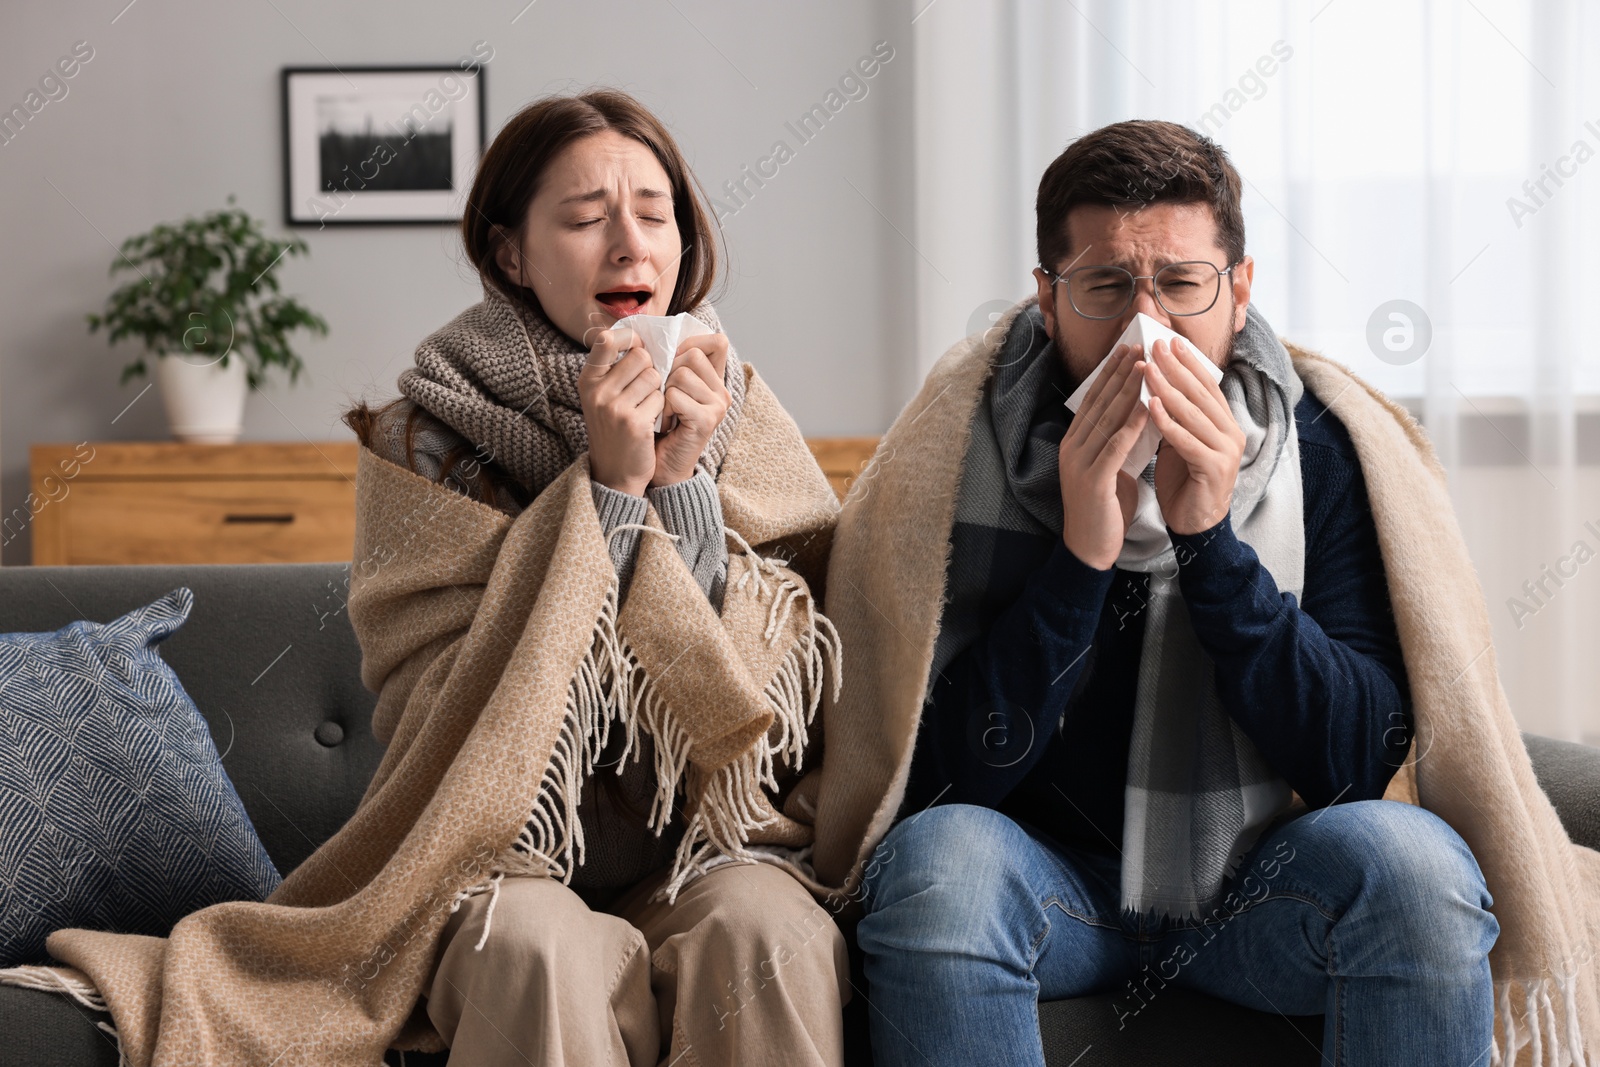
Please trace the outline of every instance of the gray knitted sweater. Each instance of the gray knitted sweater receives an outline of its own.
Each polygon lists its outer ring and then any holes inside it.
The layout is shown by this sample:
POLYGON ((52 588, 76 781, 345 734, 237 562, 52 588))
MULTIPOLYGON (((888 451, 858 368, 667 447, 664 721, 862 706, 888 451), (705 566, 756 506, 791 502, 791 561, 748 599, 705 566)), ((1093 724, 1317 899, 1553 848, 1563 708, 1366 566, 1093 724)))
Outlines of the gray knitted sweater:
MULTIPOLYGON (((592 906, 600 906, 620 892, 671 861, 681 830, 681 820, 675 820, 659 838, 645 824, 642 812, 648 812, 656 791, 651 740, 644 734, 635 754, 616 777, 616 794, 599 786, 599 773, 585 778, 578 811, 586 843, 584 863, 573 874, 572 885, 592 906)), ((702 470, 683 483, 647 489, 648 500, 591 482, 595 505, 618 574, 620 595, 625 599, 641 532, 618 527, 644 523, 648 505, 654 505, 666 530, 675 536, 678 552, 715 608, 720 609, 726 579, 728 558, 716 482, 702 470)), ((470 462, 445 473, 444 462, 452 450, 461 449, 471 458, 474 448, 461 434, 407 399, 389 409, 373 432, 370 447, 383 458, 476 499, 488 500, 511 516, 519 514, 529 501, 514 479, 492 464, 482 464, 500 477, 487 482, 470 462), (410 456, 403 436, 408 415, 415 411, 410 456)), ((620 731, 598 762, 596 770, 614 774, 622 740, 620 731)))

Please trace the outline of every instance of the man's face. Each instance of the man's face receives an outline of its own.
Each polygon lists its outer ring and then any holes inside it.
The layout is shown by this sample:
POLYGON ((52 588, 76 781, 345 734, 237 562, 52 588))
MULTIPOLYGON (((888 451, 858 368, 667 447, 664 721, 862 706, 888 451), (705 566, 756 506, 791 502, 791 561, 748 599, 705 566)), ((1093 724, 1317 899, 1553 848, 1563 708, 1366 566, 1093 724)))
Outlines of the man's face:
MULTIPOLYGON (((1162 267, 1176 262, 1204 260, 1222 269, 1228 266, 1209 204, 1161 202, 1138 207, 1081 204, 1071 208, 1066 219, 1069 253, 1065 262, 1047 265, 1062 276, 1085 265, 1117 265, 1137 276, 1152 276, 1162 267)), ((1199 315, 1170 316, 1155 299, 1152 282, 1145 278, 1136 283, 1134 300, 1120 317, 1104 321, 1079 316, 1070 303, 1065 282, 1054 285, 1042 269, 1034 269, 1041 310, 1050 336, 1064 357, 1071 381, 1080 383, 1106 355, 1137 312, 1141 312, 1177 332, 1220 367, 1226 365, 1235 334, 1244 327, 1253 273, 1253 260, 1246 255, 1230 275, 1223 276, 1216 304, 1199 315)))

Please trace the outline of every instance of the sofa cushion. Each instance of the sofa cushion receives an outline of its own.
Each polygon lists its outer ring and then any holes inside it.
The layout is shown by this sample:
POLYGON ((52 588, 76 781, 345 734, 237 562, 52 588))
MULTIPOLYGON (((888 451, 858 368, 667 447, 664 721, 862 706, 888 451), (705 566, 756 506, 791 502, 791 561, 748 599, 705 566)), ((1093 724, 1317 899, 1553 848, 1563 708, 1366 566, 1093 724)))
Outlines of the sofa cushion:
POLYGON ((193 605, 193 592, 182 587, 107 624, 76 620, 53 633, 0 634, 0 965, 45 961, 44 939, 50 930, 71 926, 164 936, 183 915, 219 902, 265 898, 281 881, 223 767, 204 720, 155 646, 184 623, 193 605))
POLYGON ((183 585, 196 594, 191 619, 158 648, 208 722, 224 764, 270 856, 285 876, 345 823, 355 809, 383 754, 369 724, 376 696, 362 686, 359 674, 361 654, 345 610, 348 563, 23 567, 0 567, 0 632, 53 630, 75 619, 109 620, 183 585))
POLYGON ((0 1067, 119 1067, 117 1038, 101 1027, 112 1025, 109 1014, 94 1011, 61 994, 0 985, 0 1033, 6 1037, 0 1044, 0 1067))

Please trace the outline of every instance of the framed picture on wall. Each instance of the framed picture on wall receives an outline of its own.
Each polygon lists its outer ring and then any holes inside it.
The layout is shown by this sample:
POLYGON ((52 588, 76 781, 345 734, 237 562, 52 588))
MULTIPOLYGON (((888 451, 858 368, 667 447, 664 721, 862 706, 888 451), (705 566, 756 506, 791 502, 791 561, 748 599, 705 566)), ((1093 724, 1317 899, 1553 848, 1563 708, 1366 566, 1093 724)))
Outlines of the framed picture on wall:
POLYGON ((467 58, 456 65, 432 66, 285 68, 282 73, 285 222, 292 226, 434 224, 459 223, 475 168, 485 143, 485 68, 467 58))

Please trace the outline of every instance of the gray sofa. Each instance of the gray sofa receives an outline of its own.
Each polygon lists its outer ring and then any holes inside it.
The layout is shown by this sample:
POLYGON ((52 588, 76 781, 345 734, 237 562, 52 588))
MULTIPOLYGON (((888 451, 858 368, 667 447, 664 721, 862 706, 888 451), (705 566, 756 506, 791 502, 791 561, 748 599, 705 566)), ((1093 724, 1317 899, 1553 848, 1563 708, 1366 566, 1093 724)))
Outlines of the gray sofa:
MULTIPOLYGON (((271 856, 287 874, 351 815, 382 752, 368 728, 374 697, 358 680, 359 650, 344 611, 347 566, 267 564, 171 567, 0 568, 0 632, 51 631, 75 619, 109 620, 184 584, 195 592, 194 610, 187 624, 160 648, 209 722, 223 761, 271 856)), ((1322 1017, 1292 1018, 1262 1014, 1176 989, 1166 991, 1120 1033, 1110 995, 1040 1004, 1040 1017, 1049 1064, 1079 1067, 1119 1064, 1178 1065, 1318 1064, 1322 1017)), ((60 996, 0 986, 0 1067, 115 1067, 117 1051, 92 1014, 60 996)), ((1600 750, 1524 734, 1538 776, 1574 840, 1600 847, 1600 750)), ((852 1064, 869 1064, 865 1040, 868 1008, 857 966, 857 996, 846 1011, 852 1064)), ((408 1067, 443 1064, 446 1056, 406 1055, 408 1067)), ((402 1063, 393 1051, 385 1062, 402 1063)))

